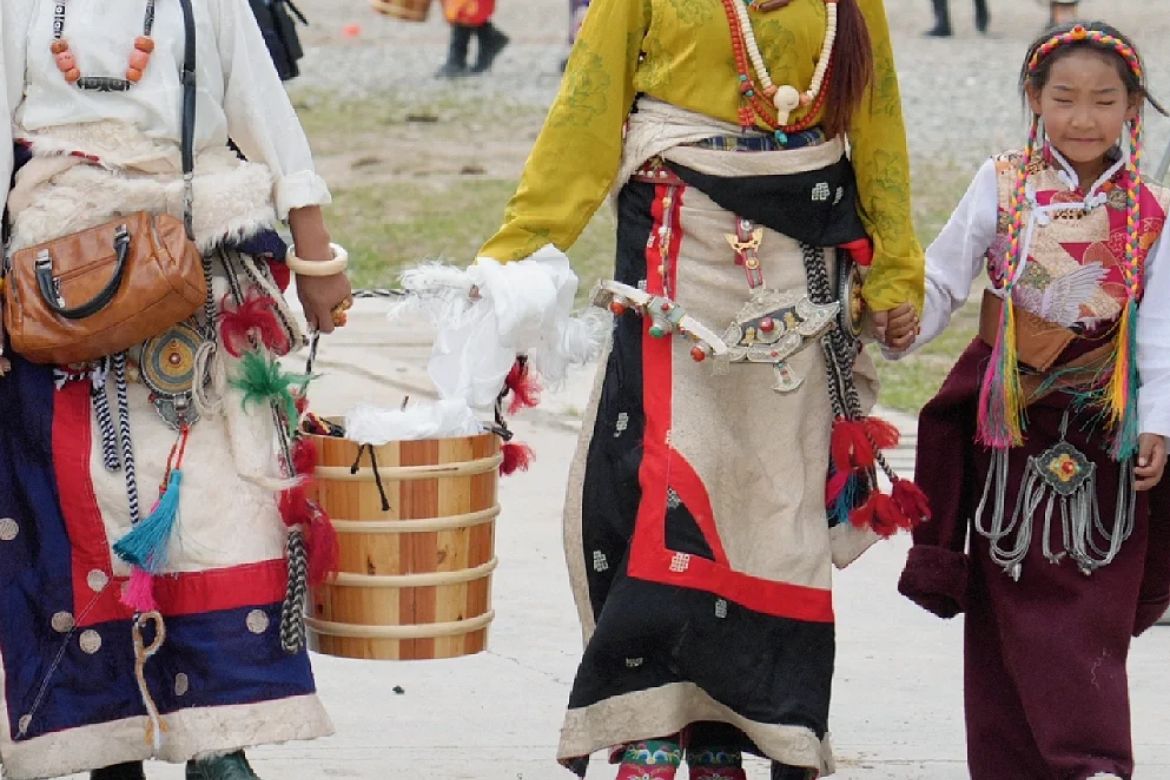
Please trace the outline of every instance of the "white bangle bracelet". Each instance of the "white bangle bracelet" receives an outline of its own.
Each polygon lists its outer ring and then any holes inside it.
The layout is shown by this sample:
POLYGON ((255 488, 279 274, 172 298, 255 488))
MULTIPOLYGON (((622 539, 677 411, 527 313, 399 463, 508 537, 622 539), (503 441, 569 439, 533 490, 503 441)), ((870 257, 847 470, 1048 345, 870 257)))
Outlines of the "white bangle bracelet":
POLYGON ((303 260, 295 254, 295 246, 289 248, 285 260, 287 267, 295 274, 306 276, 329 276, 346 272, 348 265, 348 253, 343 247, 335 243, 330 243, 330 248, 333 255, 332 259, 323 261, 315 261, 303 260))

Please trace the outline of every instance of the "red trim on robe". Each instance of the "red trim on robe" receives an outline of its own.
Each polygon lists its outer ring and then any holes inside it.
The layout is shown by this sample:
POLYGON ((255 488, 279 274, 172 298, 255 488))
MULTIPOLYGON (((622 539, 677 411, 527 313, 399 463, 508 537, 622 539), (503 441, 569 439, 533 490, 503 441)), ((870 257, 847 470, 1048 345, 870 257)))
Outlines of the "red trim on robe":
MULTIPOLYGON (((643 406, 646 420, 639 480, 642 492, 628 566, 630 577, 709 592, 759 613, 809 622, 833 623, 832 591, 755 577, 731 569, 720 538, 706 487, 687 460, 668 443, 673 411, 673 337, 655 339, 649 335, 650 319, 645 317, 643 340, 643 406), (716 560, 678 553, 666 547, 667 487, 674 489, 692 514, 716 560)), ((654 271, 663 264, 660 232, 665 222, 664 199, 671 194, 671 239, 668 255, 671 288, 677 289, 677 264, 683 236, 681 211, 684 189, 661 185, 656 190, 652 208, 653 225, 646 252, 647 291, 655 296, 663 294, 662 276, 654 271)))
MULTIPOLYGON (((74 618, 77 626, 84 627, 115 620, 129 620, 134 612, 120 602, 122 578, 113 578, 111 544, 107 536, 94 491, 90 470, 92 435, 90 383, 74 381, 55 393, 52 433, 52 448, 60 505, 70 543, 74 618), (89 585, 89 575, 97 570, 113 583, 97 594, 89 585)), ((287 583, 287 568, 283 558, 204 571, 155 577, 155 597, 164 616, 178 616, 270 604, 282 601, 287 583)))

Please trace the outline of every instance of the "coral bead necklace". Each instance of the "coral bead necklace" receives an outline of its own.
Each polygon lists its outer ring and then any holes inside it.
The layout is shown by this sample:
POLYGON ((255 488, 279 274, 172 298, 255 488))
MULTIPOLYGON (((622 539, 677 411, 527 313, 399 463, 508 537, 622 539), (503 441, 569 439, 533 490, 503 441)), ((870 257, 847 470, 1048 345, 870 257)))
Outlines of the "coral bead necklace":
POLYGON ((825 37, 815 71, 808 88, 802 92, 792 85, 777 86, 773 82, 755 37, 747 7, 741 0, 722 0, 729 23, 742 103, 739 113, 740 123, 745 129, 753 128, 757 119, 773 130, 781 143, 786 142, 788 133, 799 132, 810 128, 824 103, 827 93, 826 85, 831 75, 831 66, 838 25, 837 0, 824 0, 827 14, 825 37), (788 121, 792 112, 801 107, 808 109, 805 119, 790 125, 788 121), (751 79, 754 70, 755 82, 751 79))
POLYGON ((154 22, 156 0, 147 0, 142 35, 135 38, 124 78, 101 76, 82 76, 68 41, 64 36, 67 0, 59 0, 54 4, 53 37, 50 48, 58 68, 65 80, 81 89, 106 92, 125 91, 140 80, 149 63, 155 44, 151 34, 154 22))

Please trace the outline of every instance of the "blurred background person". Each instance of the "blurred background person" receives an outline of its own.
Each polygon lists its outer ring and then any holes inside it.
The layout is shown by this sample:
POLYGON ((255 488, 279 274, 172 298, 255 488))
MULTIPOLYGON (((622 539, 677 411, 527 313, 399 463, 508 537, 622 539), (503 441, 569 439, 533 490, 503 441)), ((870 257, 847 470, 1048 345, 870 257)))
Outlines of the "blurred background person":
POLYGON ((447 60, 436 73, 437 78, 455 78, 483 73, 489 70, 494 60, 509 42, 509 37, 493 25, 490 20, 495 10, 495 0, 443 0, 444 15, 451 26, 451 32, 447 60), (473 36, 477 39, 476 59, 472 65, 467 65, 470 42, 473 36))
MULTIPOLYGON (((950 37, 953 33, 950 21, 949 10, 949 0, 932 0, 935 19, 935 26, 924 34, 930 37, 950 37)), ((988 0, 974 0, 976 29, 981 33, 987 32, 990 20, 988 0)))

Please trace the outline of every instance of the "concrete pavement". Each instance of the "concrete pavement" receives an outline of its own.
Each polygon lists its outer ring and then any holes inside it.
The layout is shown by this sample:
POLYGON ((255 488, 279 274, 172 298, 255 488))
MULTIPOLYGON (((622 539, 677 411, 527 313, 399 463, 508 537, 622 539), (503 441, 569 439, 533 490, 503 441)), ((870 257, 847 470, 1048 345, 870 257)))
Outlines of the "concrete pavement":
MULTIPOLYGON (((581 644, 561 551, 560 513, 566 476, 593 370, 577 371, 562 389, 547 393, 540 408, 521 414, 514 426, 520 439, 533 445, 538 457, 530 472, 503 479, 496 547, 501 563, 495 575, 493 601, 497 614, 486 653, 461 659, 413 662, 360 662, 317 656, 315 666, 321 695, 336 724, 337 736, 313 742, 261 748, 250 752, 256 771, 266 780, 315 780, 319 778, 456 780, 552 780, 570 777, 553 762, 561 716, 581 644)), ((937 620, 897 595, 894 586, 909 543, 900 539, 879 545, 837 578, 838 658, 832 722, 840 777, 846 780, 960 780, 965 777, 961 692, 961 622, 937 620)), ((387 323, 379 301, 358 301, 349 327, 323 343, 316 369, 324 375, 313 388, 314 408, 325 413, 342 413, 358 400, 390 405, 429 394, 424 367, 430 339, 426 328, 387 323)), ((1170 627, 1157 627, 1134 645, 1131 664, 1138 780, 1170 779, 1170 627)), ((182 768, 158 764, 147 767, 152 780, 179 780, 182 768)), ((749 777, 760 780, 768 776, 764 762, 752 762, 749 777)), ((894 457, 900 466, 913 461, 905 451, 894 457)), ((613 776, 599 765, 590 776, 613 776)))

